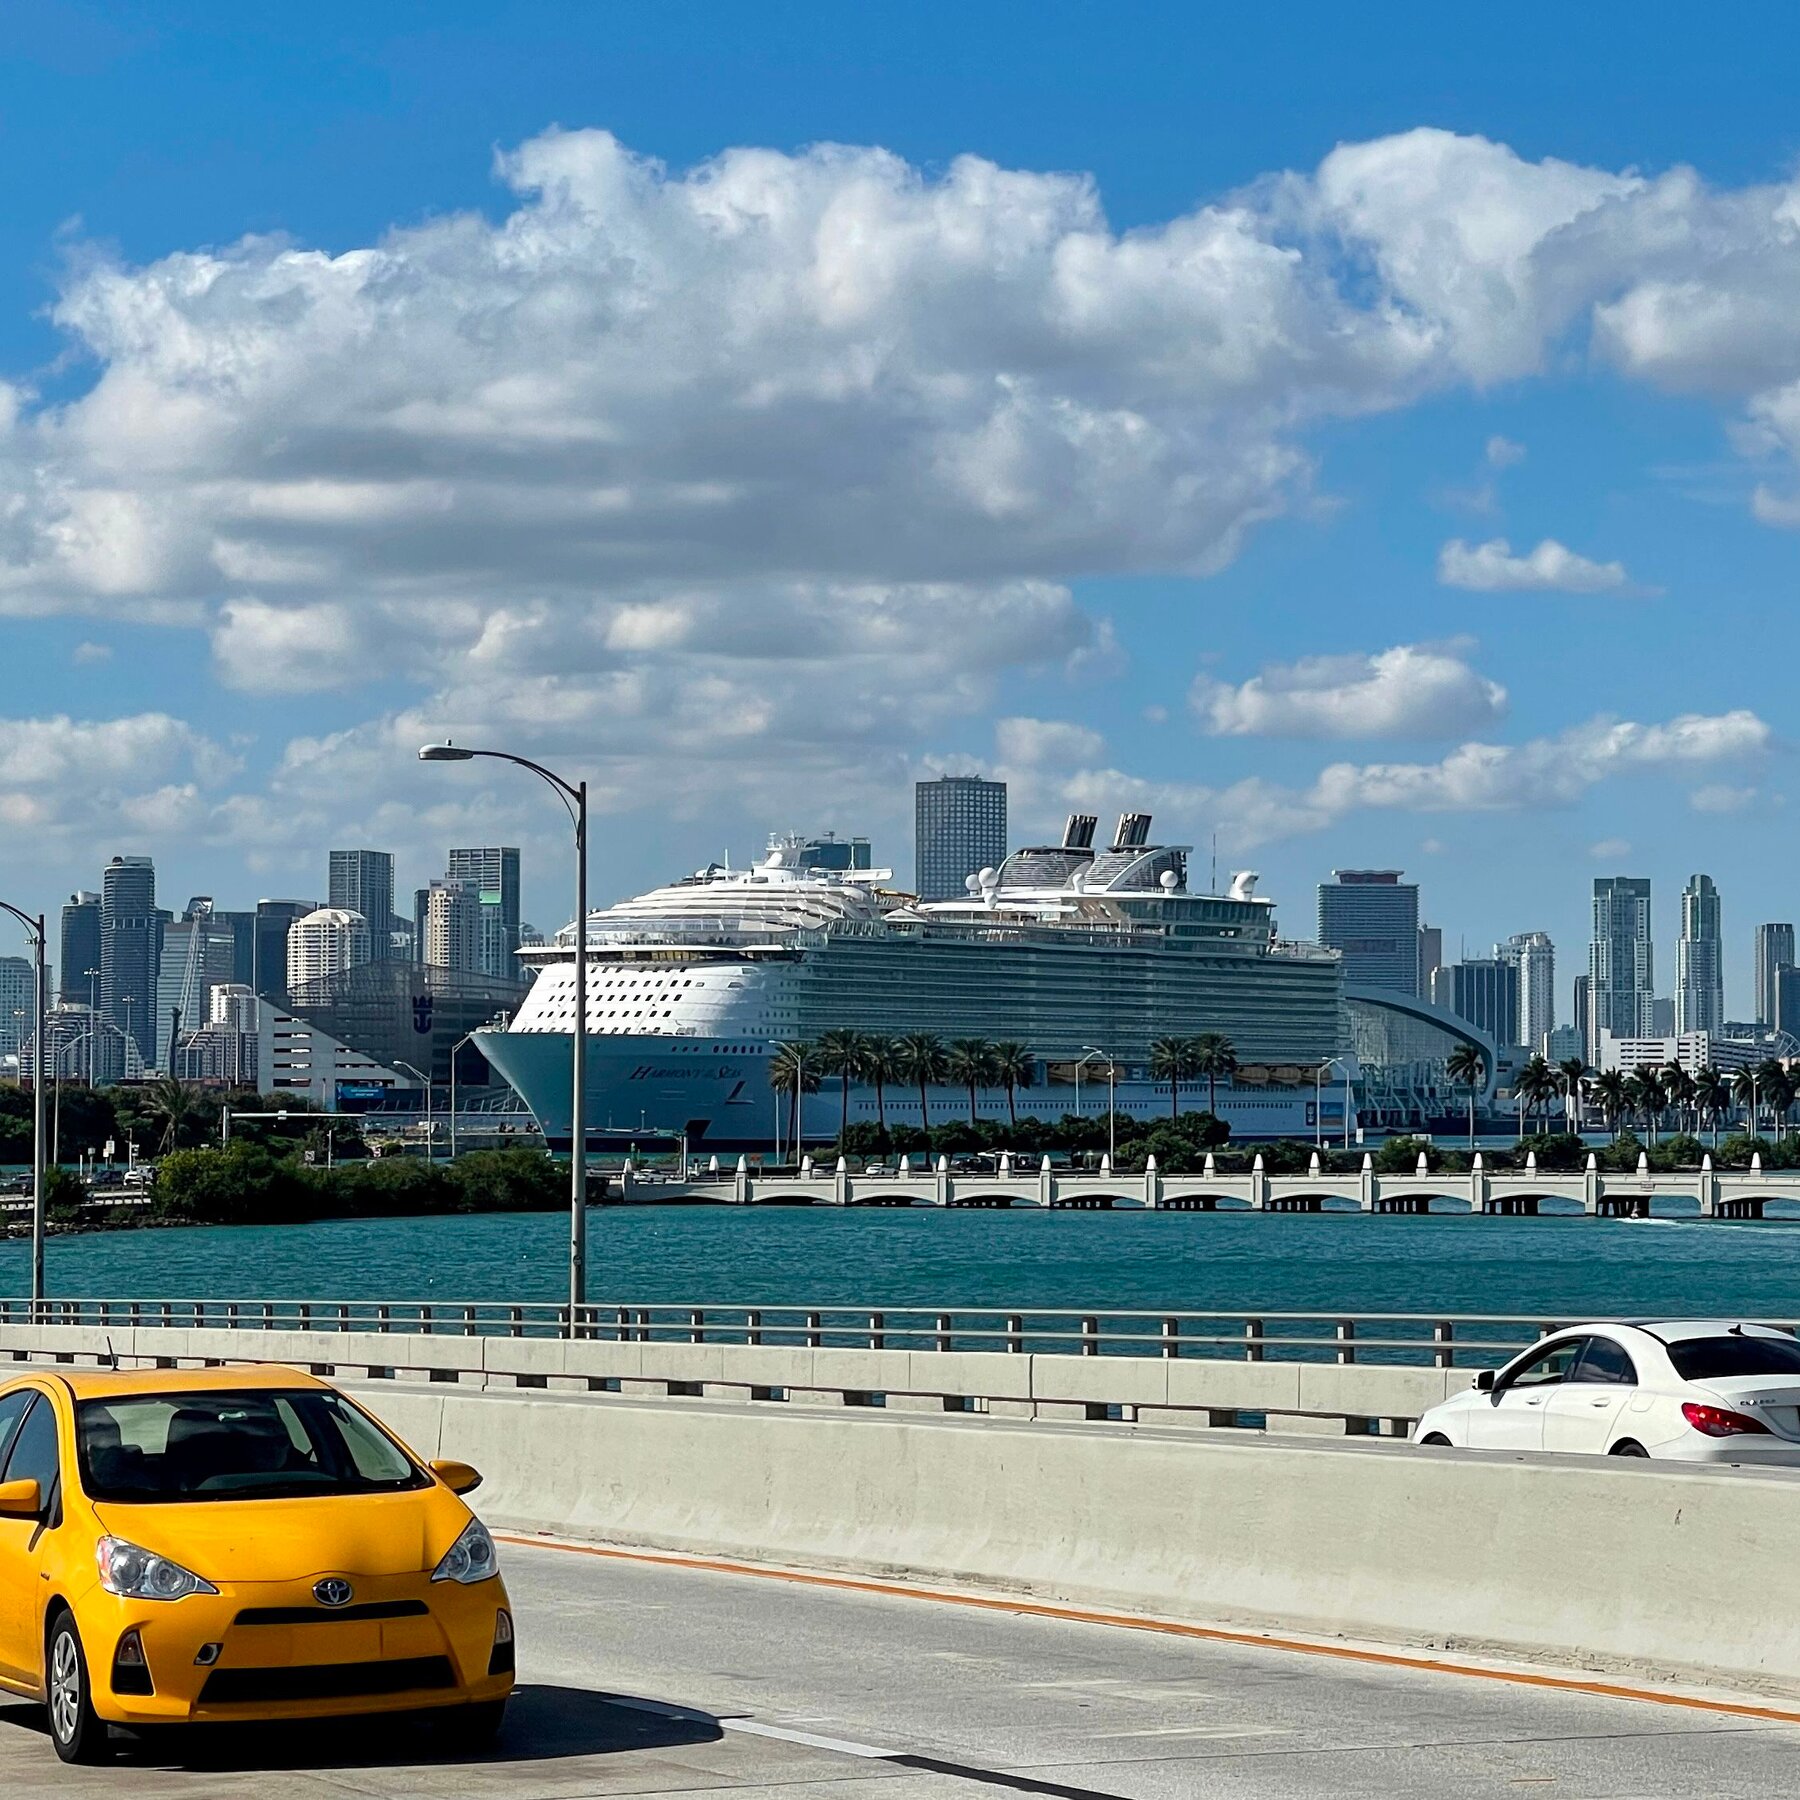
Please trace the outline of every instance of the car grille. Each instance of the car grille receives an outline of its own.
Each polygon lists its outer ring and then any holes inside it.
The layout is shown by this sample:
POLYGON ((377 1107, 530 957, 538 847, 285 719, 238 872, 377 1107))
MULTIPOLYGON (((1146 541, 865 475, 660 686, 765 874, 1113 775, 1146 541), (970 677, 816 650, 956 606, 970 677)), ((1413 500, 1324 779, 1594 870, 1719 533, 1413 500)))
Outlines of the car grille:
POLYGON ((331 1608, 317 1606, 274 1607, 245 1609, 237 1614, 233 1624, 240 1626, 286 1626, 344 1622, 363 1622, 428 1615, 429 1609, 424 1602, 416 1600, 399 1600, 331 1608))
POLYGON ((447 1689, 455 1686, 454 1672, 448 1657, 438 1656, 384 1661, 275 1668, 215 1669, 202 1688, 200 1704, 261 1703, 378 1696, 417 1690, 447 1689))

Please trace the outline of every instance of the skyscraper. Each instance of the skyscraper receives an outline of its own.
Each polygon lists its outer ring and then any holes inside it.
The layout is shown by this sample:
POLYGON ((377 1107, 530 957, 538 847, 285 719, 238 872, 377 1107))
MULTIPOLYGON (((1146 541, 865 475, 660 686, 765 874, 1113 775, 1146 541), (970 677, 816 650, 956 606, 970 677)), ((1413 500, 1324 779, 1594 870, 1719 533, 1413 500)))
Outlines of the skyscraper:
POLYGON ((521 919, 519 850, 511 847, 452 848, 445 873, 451 882, 460 882, 475 894, 479 906, 477 960, 474 971, 505 979, 516 979, 519 971, 516 957, 521 919))
POLYGON ((1793 923, 1767 923, 1757 926, 1755 934, 1755 1019, 1760 1024, 1773 1026, 1777 1023, 1776 976, 1781 966, 1793 966, 1795 962, 1795 929, 1793 923))
POLYGON ((253 962, 249 982, 258 996, 269 997, 285 1002, 288 988, 288 936, 292 923, 320 909, 320 902, 267 898, 257 901, 253 923, 253 962))
POLYGON ((1647 878, 1604 877, 1593 880, 1593 934, 1590 950, 1590 1006, 1588 1060, 1598 1064, 1599 1039, 1602 1032, 1618 1037, 1650 1036, 1653 1032, 1652 999, 1654 991, 1653 948, 1651 935, 1651 884, 1647 878))
POLYGON ((207 1026, 211 1016, 211 989, 234 981, 236 944, 231 921, 215 916, 210 896, 193 897, 180 918, 165 925, 157 988, 155 1026, 156 1053, 152 1066, 165 1072, 177 1070, 176 1053, 181 1039, 207 1026))
POLYGON ((100 927, 100 1002, 104 1018, 131 1036, 146 1067, 154 1063, 156 1038, 154 1012, 165 915, 155 907, 155 871, 148 856, 114 856, 103 873, 100 927))
POLYGON ((1432 991, 1432 980, 1437 970, 1443 966, 1442 929, 1422 922, 1418 930, 1419 956, 1416 993, 1421 996, 1429 996, 1432 991))
POLYGON ((371 960, 386 960, 389 952, 394 896, 394 869, 392 853, 364 849, 358 850, 333 850, 329 852, 327 907, 357 912, 369 923, 371 960))
POLYGON ((1514 934, 1504 945, 1496 946, 1495 959, 1508 963, 1517 971, 1519 1044, 1535 1053, 1542 1053, 1544 1040, 1555 1026, 1555 951, 1551 938, 1541 931, 1514 934))
POLYGON ((1720 900, 1714 881, 1705 874, 1692 875, 1682 894, 1680 935, 1678 939, 1674 1028, 1678 1036, 1699 1031, 1718 1033, 1725 1018, 1720 900))
POLYGON ((1418 994, 1419 948, 1418 886, 1403 882, 1399 870, 1333 870, 1333 880, 1318 887, 1318 942, 1340 953, 1346 985, 1377 988, 1407 994, 1418 994))
POLYGON ((287 955, 287 985, 289 990, 369 961, 369 923, 359 914, 340 908, 321 908, 293 922, 289 929, 287 955))
POLYGON ((1591 975, 1584 973, 1576 977, 1573 983, 1572 1004, 1572 1024, 1577 1035, 1579 1052, 1585 1060, 1591 1061, 1592 1033, 1591 1025, 1592 1009, 1591 1001, 1592 983, 1591 975))
POLYGON ((58 979, 57 997, 64 1004, 98 1005, 101 958, 101 899, 98 893, 79 891, 61 908, 60 951, 57 969, 58 979))
POLYGON ((17 1057, 23 1045, 33 1036, 36 1028, 36 980, 34 963, 26 958, 0 955, 0 1057, 17 1057))
POLYGON ((1490 1035, 1498 1049, 1516 1046, 1520 1037, 1518 967, 1497 957, 1490 959, 1472 959, 1440 967, 1434 978, 1431 998, 1490 1035))
POLYGON ((985 867, 999 867, 1007 851, 1007 790, 1004 783, 973 776, 946 775, 932 781, 921 781, 915 784, 915 880, 922 901, 962 898, 967 878, 985 867))
POLYGON ((424 894, 424 963, 441 968, 480 973, 483 944, 484 911, 478 890, 466 882, 445 880, 432 882, 424 894))

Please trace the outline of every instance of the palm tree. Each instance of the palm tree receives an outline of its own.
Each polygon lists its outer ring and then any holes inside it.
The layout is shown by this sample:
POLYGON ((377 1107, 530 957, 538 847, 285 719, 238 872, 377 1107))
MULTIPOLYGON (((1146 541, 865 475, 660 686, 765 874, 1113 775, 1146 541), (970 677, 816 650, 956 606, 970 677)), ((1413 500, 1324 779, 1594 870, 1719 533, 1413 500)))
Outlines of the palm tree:
POLYGON ((1514 1090, 1521 1103, 1521 1137, 1524 1133, 1523 1128, 1525 1109, 1547 1108, 1549 1102, 1560 1095, 1562 1084, 1558 1074, 1541 1055, 1533 1055, 1515 1077, 1514 1090))
POLYGON ((1607 1070, 1596 1077, 1593 1083, 1593 1092, 1603 1117, 1616 1138, 1622 1120, 1630 1103, 1626 1079, 1619 1070, 1607 1070))
POLYGON ((1793 1076, 1784 1064, 1772 1058, 1764 1067, 1762 1089, 1775 1127, 1778 1143, 1785 1134, 1790 1112, 1796 1098, 1800 1093, 1793 1076))
POLYGON ((165 1076, 154 1082, 144 1097, 143 1110, 149 1118, 164 1121, 160 1149, 165 1153, 177 1147, 182 1130, 198 1110, 201 1097, 198 1090, 172 1076, 165 1076))
POLYGON ((916 1082, 919 1096, 922 1127, 929 1132, 927 1087, 945 1079, 945 1054, 941 1039, 927 1032, 903 1035, 896 1044, 897 1074, 900 1079, 916 1082))
POLYGON ((1559 1063, 1557 1067, 1563 1078, 1569 1119, 1578 1134, 1583 1127, 1582 1102, 1588 1069, 1583 1057, 1573 1056, 1559 1063))
POLYGON ((800 1105, 802 1093, 818 1091, 817 1054, 815 1046, 807 1042, 793 1041, 776 1043, 770 1057, 768 1078, 771 1089, 788 1097, 790 1104, 789 1135, 796 1158, 799 1154, 800 1105))
POLYGON ((991 1046, 991 1074, 1006 1086, 1010 1121, 1015 1128, 1017 1124, 1016 1091, 1019 1086, 1031 1086, 1036 1059, 1024 1045, 1015 1041, 1000 1041, 991 1046))
POLYGON ((850 1029, 833 1029, 822 1033, 816 1045, 816 1061, 824 1073, 838 1076, 840 1081, 840 1147, 848 1125, 848 1096, 851 1082, 862 1070, 864 1034, 850 1029))
POLYGON ((1652 1147, 1656 1144, 1658 1121, 1666 1099, 1660 1072, 1652 1067, 1646 1067, 1631 1075, 1625 1083, 1627 1105, 1643 1117, 1652 1147))
POLYGON ((1710 1122, 1713 1147, 1717 1148, 1719 1121, 1730 1100, 1730 1085, 1716 1068, 1705 1066, 1694 1077, 1694 1098, 1699 1116, 1710 1122))
POLYGON ((1192 1072, 1207 1079, 1209 1090, 1209 1111, 1216 1117, 1216 1084, 1218 1079, 1234 1077, 1240 1065, 1231 1039, 1220 1033, 1205 1033, 1194 1039, 1195 1063, 1192 1072))
POLYGON ((1731 1086, 1734 1098, 1744 1107, 1746 1121, 1745 1130, 1747 1136, 1753 1137, 1757 1135, 1761 1077, 1759 1070, 1747 1066, 1739 1069, 1732 1078, 1731 1086))
POLYGON ((993 1049, 987 1041, 976 1038, 960 1038, 950 1041, 945 1053, 945 1070, 947 1078, 966 1085, 969 1096, 971 1125, 978 1122, 977 1088, 993 1078, 993 1049))
POLYGON ((1179 1116, 1179 1087, 1182 1079, 1198 1072, 1195 1063, 1194 1040, 1166 1035, 1157 1039, 1151 1044, 1151 1071, 1153 1079, 1168 1079, 1171 1091, 1171 1118, 1179 1116))
POLYGON ((1473 1151, 1475 1140, 1475 1107, 1477 1091, 1485 1079, 1486 1063, 1481 1051, 1473 1045, 1465 1043, 1453 1048, 1446 1062, 1446 1071, 1452 1081, 1466 1086, 1468 1093, 1469 1148, 1473 1151))
POLYGON ((885 1085, 900 1076, 898 1045, 894 1038, 880 1034, 869 1034, 863 1039, 861 1068, 864 1076, 872 1082, 876 1090, 879 1127, 885 1138, 885 1085))
POLYGON ((1663 1069, 1663 1087, 1666 1099, 1676 1110, 1678 1126, 1685 1121, 1688 1109, 1694 1105, 1697 1091, 1694 1078, 1677 1062, 1671 1062, 1663 1069))

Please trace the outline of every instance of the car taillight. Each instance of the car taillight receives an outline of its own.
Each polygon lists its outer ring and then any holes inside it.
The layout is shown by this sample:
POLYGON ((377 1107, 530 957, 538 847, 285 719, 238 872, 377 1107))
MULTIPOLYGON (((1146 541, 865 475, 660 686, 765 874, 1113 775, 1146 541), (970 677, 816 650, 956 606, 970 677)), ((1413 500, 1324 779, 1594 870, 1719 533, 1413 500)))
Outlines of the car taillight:
POLYGON ((1684 1403, 1681 1408, 1684 1417, 1693 1428, 1710 1437, 1720 1438, 1743 1434, 1769 1434, 1769 1427, 1758 1419, 1729 1409, 1696 1403, 1684 1403))

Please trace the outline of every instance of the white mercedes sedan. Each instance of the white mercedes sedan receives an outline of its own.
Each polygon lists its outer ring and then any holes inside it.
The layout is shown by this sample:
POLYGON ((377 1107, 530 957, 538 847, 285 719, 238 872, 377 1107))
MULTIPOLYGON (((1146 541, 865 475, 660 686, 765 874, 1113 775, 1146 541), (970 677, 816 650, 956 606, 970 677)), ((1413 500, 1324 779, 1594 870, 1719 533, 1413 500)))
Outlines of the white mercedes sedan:
POLYGON ((1415 1444, 1503 1451, 1541 1451, 1724 1463, 1800 1464, 1800 1340, 1783 1329, 1745 1321, 1689 1320, 1630 1325, 1594 1323, 1553 1332, 1500 1369, 1480 1371, 1471 1388, 1430 1409, 1419 1419, 1411 1438, 1415 1444))

